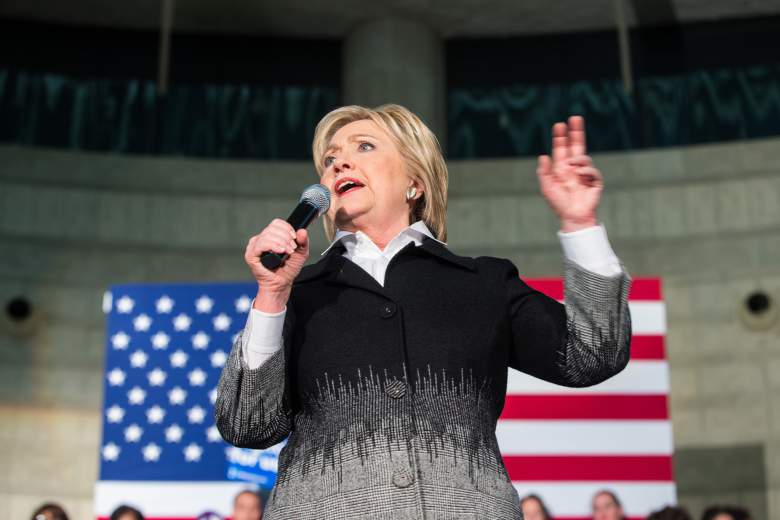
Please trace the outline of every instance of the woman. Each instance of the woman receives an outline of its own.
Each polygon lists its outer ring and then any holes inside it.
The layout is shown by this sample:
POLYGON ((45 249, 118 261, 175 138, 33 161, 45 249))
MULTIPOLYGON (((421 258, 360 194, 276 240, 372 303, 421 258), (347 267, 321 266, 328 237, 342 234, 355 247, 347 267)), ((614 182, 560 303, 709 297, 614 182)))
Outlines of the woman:
POLYGON ((593 520, 625 520, 625 516, 622 504, 615 493, 607 489, 602 489, 595 493, 592 500, 592 504, 593 520))
POLYGON ((32 520, 68 520, 68 515, 62 507, 55 503, 45 503, 37 508, 32 515, 32 520))
POLYGON ((494 433, 506 392, 507 366, 565 387, 597 384, 622 370, 628 360, 631 329, 627 298, 631 278, 609 248, 595 213, 603 182, 585 152, 584 123, 580 117, 554 126, 553 157, 540 156, 538 174, 544 196, 561 220, 561 235, 567 255, 565 259, 566 306, 527 286, 509 259, 457 256, 446 247, 447 170, 435 136, 414 114, 395 104, 371 110, 351 105, 326 114, 314 133, 313 158, 322 183, 330 189, 333 199, 325 220, 326 233, 333 242, 317 263, 302 267, 309 254, 308 234, 277 218, 248 242, 244 257, 260 287, 245 329, 238 337, 223 370, 216 403, 216 424, 226 441, 241 447, 266 448, 290 436, 280 455, 277 483, 266 506, 268 520, 325 518, 414 519, 484 518, 494 520, 523 518, 518 498, 503 463, 494 433), (284 265, 272 273, 257 258, 266 249, 291 255, 284 265))
POLYGON ((744 508, 736 506, 723 506, 715 505, 707 508, 702 514, 702 520, 750 520, 751 516, 749 511, 744 508))
POLYGON ((528 494, 520 500, 521 509, 524 520, 553 520, 547 507, 541 498, 541 497, 535 494, 528 494))
POLYGON ((143 514, 137 509, 133 507, 126 505, 121 505, 112 512, 110 516, 110 520, 145 520, 143 514))

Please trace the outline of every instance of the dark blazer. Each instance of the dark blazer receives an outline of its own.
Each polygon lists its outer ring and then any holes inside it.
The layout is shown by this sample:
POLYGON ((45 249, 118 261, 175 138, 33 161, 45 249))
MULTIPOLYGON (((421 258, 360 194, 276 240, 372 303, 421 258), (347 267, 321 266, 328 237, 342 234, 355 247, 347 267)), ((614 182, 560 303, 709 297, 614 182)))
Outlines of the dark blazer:
POLYGON ((258 368, 250 371, 242 356, 239 336, 220 377, 215 422, 225 440, 240 447, 266 448, 290 436, 280 455, 278 480, 267 505, 266 519, 420 519, 481 518, 493 520, 522 518, 518 496, 510 481, 497 445, 495 427, 504 403, 508 366, 558 385, 578 387, 596 384, 623 370, 629 359, 631 331, 628 297, 631 278, 626 270, 614 277, 601 276, 565 259, 565 305, 525 285, 511 261, 492 257, 471 258, 455 255, 443 245, 426 237, 420 247, 410 243, 389 262, 384 288, 358 265, 343 257, 344 246, 336 243, 319 262, 305 267, 295 281, 285 316, 282 349, 258 368))

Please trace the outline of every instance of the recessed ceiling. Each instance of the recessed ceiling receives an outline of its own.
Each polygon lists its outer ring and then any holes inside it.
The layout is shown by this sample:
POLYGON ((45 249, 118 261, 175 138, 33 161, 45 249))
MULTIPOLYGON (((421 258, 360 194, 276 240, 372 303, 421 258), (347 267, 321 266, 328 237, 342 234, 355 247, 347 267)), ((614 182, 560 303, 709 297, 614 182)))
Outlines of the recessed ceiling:
MULTIPOLYGON (((369 19, 393 16, 423 21, 444 37, 469 36, 501 36, 585 31, 611 28, 615 25, 614 0, 385 0, 378 2, 347 0, 325 2, 314 0, 175 0, 174 30, 186 32, 232 33, 285 36, 343 37, 356 25, 369 19)), ((136 0, 129 2, 98 0, 3 0, 0 4, 0 17, 71 24, 142 29, 154 29, 159 27, 162 0, 136 0)), ((776 0, 649 0, 660 2, 681 22, 780 14, 780 2, 776 0)), ((628 23, 635 26, 636 20, 632 3, 640 0, 627 0, 628 23)))

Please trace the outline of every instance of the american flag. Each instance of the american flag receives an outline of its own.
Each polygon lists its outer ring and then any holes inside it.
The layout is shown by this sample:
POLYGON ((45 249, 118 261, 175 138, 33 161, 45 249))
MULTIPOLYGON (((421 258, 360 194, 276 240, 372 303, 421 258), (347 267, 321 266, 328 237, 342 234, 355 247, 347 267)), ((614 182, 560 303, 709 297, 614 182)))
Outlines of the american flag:
MULTIPOLYGON (((106 294, 103 307, 108 316, 100 471, 95 490, 95 515, 105 520, 119 504, 130 504, 141 510, 149 520, 185 520, 210 512, 226 517, 231 513, 233 496, 250 482, 267 488, 272 484, 277 448, 260 452, 229 447, 221 438, 213 423, 213 406, 218 379, 236 334, 244 327, 256 285, 243 283, 203 283, 195 284, 141 284, 113 286, 106 294)), ((599 385, 582 389, 562 388, 510 370, 506 405, 496 432, 509 474, 521 496, 533 492, 543 497, 557 520, 588 518, 591 495, 600 488, 613 489, 622 500, 628 519, 645 517, 652 510, 677 501, 672 472, 672 437, 668 409, 668 367, 664 352, 665 312, 658 279, 633 279, 630 301, 633 329, 631 362, 622 373, 599 385)), ((529 284, 562 302, 563 286, 561 279, 525 279, 529 284)))
MULTIPOLYGON (((103 431, 100 455, 100 472, 95 491, 95 513, 99 519, 107 518, 120 503, 134 505, 151 520, 195 518, 207 511, 227 517, 231 512, 233 495, 248 485, 242 481, 257 477, 264 459, 252 456, 251 451, 232 448, 223 441, 213 422, 213 406, 220 374, 237 333, 244 327, 256 285, 243 283, 204 283, 200 284, 143 284, 114 286, 105 294, 104 309, 108 314, 104 389, 103 431), (255 466, 256 472, 237 471, 235 461, 251 463, 238 466, 255 466)), ((255 478, 253 484, 263 484, 255 478)))
MULTIPOLYGON (((672 467, 673 442, 668 403, 669 387, 669 371, 665 351, 666 316, 659 278, 633 278, 629 301, 632 324, 631 359, 622 372, 600 384, 580 389, 560 387, 510 369, 505 407, 497 428, 497 437, 509 474, 520 496, 534 492, 545 501, 556 520, 591 519, 590 503, 594 493, 605 488, 614 492, 622 503, 627 520, 639 519, 664 506, 677 503, 672 467)), ((562 279, 525 279, 530 286, 563 303, 564 289, 562 279)))

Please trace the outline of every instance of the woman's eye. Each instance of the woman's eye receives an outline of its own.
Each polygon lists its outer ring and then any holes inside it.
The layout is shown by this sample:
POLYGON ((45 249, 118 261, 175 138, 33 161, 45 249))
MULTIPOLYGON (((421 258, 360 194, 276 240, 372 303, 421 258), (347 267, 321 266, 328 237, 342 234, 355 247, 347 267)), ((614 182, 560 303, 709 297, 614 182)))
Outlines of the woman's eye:
POLYGON ((327 167, 328 167, 333 164, 334 159, 333 156, 327 156, 324 160, 324 166, 327 167))
POLYGON ((366 142, 361 142, 358 148, 362 151, 367 151, 372 150, 374 149, 374 145, 370 143, 366 142))

